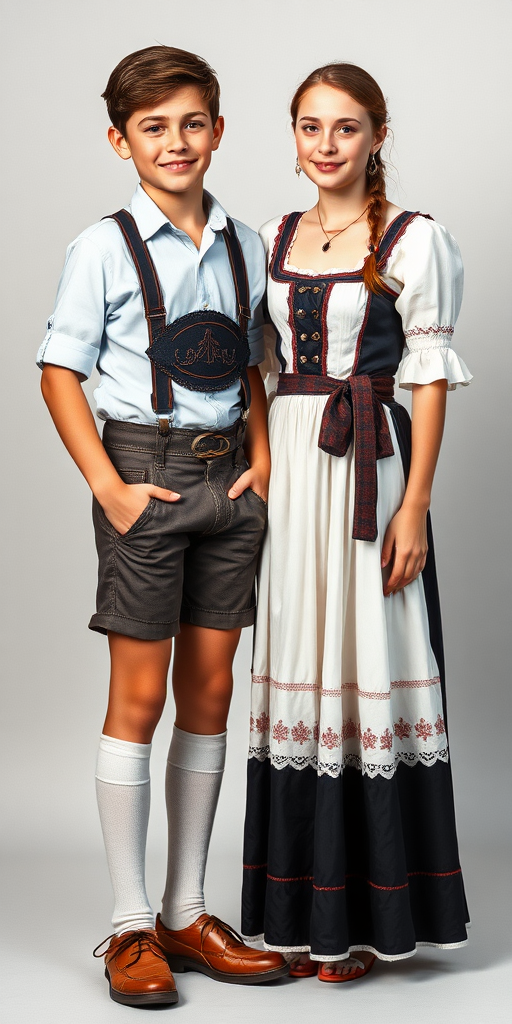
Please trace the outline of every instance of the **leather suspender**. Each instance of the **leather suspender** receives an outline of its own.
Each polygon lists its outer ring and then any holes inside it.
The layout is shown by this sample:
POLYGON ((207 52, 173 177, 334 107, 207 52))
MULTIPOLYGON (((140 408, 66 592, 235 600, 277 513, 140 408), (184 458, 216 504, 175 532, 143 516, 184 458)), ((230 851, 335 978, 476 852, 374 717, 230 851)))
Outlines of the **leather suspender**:
MULTIPOLYGON (((163 300, 159 279, 148 249, 138 230, 135 220, 127 210, 123 209, 109 216, 118 224, 126 242, 139 278, 148 328, 150 348, 155 339, 166 327, 166 311, 163 300)), ((249 287, 246 264, 233 221, 227 217, 227 226, 222 232, 227 250, 235 288, 238 320, 243 336, 247 333, 248 322, 251 316, 249 287)), ((152 362, 152 406, 154 411, 161 414, 163 408, 173 411, 172 378, 160 372, 152 362)), ((247 387, 242 377, 243 387, 247 397, 247 387)))

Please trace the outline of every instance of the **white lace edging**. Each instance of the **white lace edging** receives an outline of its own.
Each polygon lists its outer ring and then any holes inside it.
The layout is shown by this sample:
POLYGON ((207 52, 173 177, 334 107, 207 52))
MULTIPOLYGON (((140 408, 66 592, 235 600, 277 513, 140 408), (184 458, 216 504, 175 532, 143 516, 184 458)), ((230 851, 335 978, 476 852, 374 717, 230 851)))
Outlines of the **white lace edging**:
POLYGON ((465 364, 449 346, 435 346, 419 349, 411 349, 411 342, 408 338, 408 352, 404 357, 397 371, 396 382, 401 388, 411 390, 413 384, 421 384, 425 385, 437 380, 446 379, 448 383, 448 390, 454 390, 459 386, 468 386, 472 379, 472 375, 465 364))
MULTIPOLYGON (((380 960, 387 962, 399 961, 410 958, 415 955, 420 947, 429 947, 448 950, 462 948, 468 944, 468 938, 455 943, 438 943, 426 941, 418 941, 412 950, 399 954, 393 955, 383 954, 373 946, 361 944, 351 945, 345 953, 334 956, 327 956, 311 953, 310 945, 298 946, 279 946, 266 943, 263 934, 255 937, 244 936, 245 942, 262 942, 266 950, 283 953, 307 953, 313 961, 323 963, 338 962, 349 958, 351 954, 360 951, 370 952, 380 960)), ((470 927, 468 922, 465 927, 470 927)))
POLYGON ((269 757, 271 761, 271 765, 278 770, 290 766, 297 770, 302 770, 307 767, 312 767, 316 770, 318 775, 328 775, 334 779, 342 774, 344 767, 353 767, 371 778, 379 776, 386 778, 392 777, 396 770, 398 762, 413 766, 420 762, 429 767, 438 761, 449 762, 449 752, 447 748, 435 751, 424 751, 412 752, 400 751, 395 754, 393 763, 373 763, 365 761, 360 755, 349 753, 343 756, 342 762, 327 762, 319 761, 316 755, 307 756, 271 754, 269 745, 262 747, 249 747, 249 759, 254 758, 262 762, 269 757))

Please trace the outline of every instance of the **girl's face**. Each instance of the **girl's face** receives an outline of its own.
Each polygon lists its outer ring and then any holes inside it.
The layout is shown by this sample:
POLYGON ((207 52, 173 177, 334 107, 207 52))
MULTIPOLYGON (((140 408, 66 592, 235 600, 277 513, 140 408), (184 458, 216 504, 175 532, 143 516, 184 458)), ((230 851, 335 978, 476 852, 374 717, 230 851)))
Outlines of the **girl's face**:
POLYGON ((364 177, 370 152, 376 152, 381 146, 386 134, 385 125, 375 133, 366 109, 344 91, 326 84, 319 84, 308 90, 300 101, 295 128, 295 134, 299 164, 310 179, 320 188, 332 190, 348 187, 364 177))

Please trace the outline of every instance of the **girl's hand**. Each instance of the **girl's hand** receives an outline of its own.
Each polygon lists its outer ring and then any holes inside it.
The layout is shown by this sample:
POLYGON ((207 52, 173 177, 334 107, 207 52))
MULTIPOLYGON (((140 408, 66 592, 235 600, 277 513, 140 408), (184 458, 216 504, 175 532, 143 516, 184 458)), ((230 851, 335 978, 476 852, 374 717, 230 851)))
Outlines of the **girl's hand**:
POLYGON ((427 552, 426 510, 403 505, 389 523, 384 539, 381 562, 382 567, 390 566, 391 571, 389 577, 384 585, 384 595, 388 596, 395 593, 406 586, 415 579, 424 568, 427 552))
POLYGON ((122 480, 114 490, 110 490, 106 496, 96 496, 104 511, 107 518, 118 533, 122 535, 126 534, 140 516, 147 506, 152 497, 168 503, 175 502, 180 498, 180 494, 151 484, 125 484, 122 480))
POLYGON ((268 496, 270 469, 269 465, 252 465, 237 479, 228 492, 228 497, 235 500, 248 488, 252 490, 265 502, 267 502, 268 496))

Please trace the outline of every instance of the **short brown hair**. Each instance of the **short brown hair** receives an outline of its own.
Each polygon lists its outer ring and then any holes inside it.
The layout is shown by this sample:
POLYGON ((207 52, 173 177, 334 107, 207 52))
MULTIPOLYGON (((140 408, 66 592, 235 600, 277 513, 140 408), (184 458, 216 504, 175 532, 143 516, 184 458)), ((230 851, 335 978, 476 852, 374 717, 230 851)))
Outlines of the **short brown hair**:
POLYGON ((124 135, 127 121, 135 111, 149 105, 157 103, 173 91, 184 86, 197 86, 208 107, 214 126, 219 116, 220 94, 219 83, 215 73, 205 60, 193 53, 180 49, 163 45, 156 45, 139 50, 125 57, 112 71, 103 95, 112 124, 124 135))

